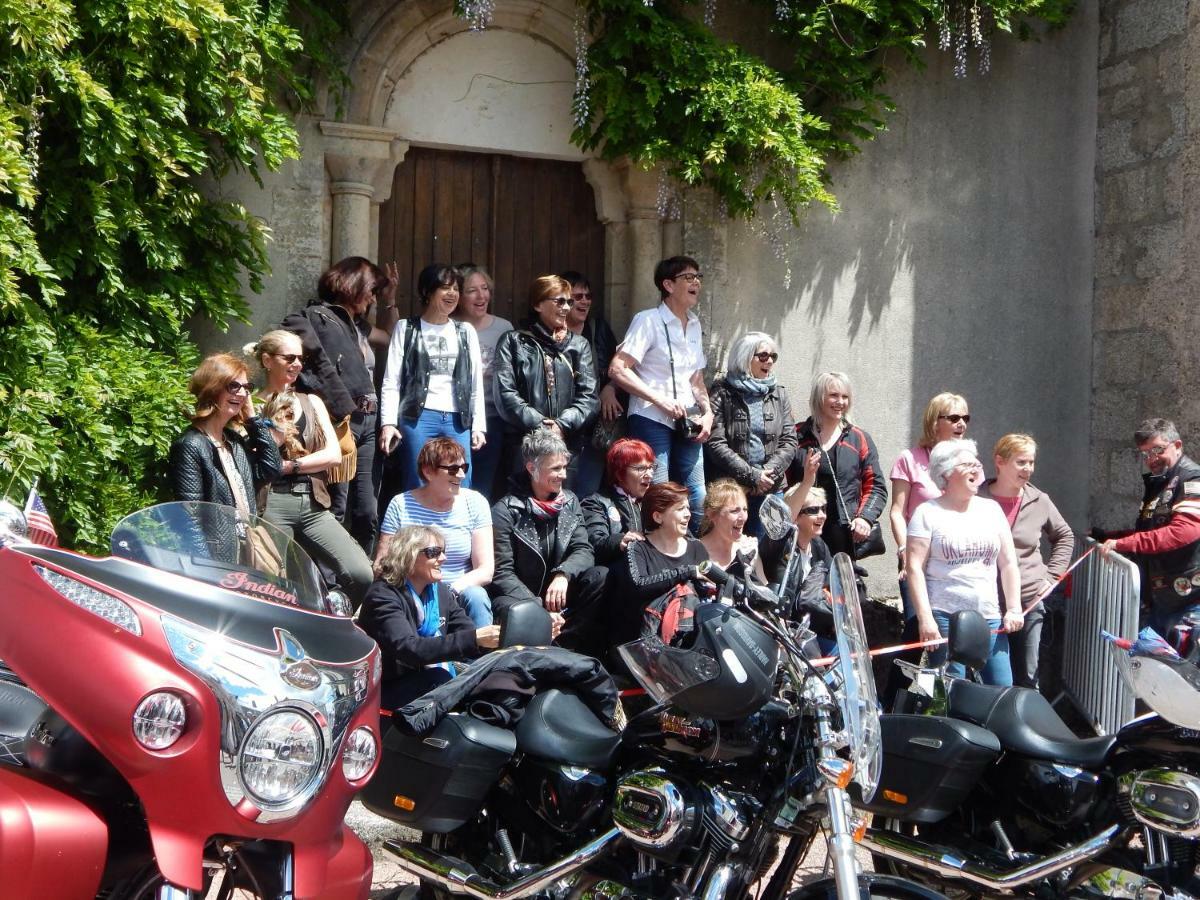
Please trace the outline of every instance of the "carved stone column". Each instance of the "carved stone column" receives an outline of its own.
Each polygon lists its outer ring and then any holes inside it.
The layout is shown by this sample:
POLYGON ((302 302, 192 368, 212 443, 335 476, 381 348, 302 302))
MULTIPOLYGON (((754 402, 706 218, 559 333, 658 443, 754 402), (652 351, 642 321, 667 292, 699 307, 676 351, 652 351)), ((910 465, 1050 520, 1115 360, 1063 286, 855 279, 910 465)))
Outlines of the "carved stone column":
POLYGON ((629 277, 630 285, 630 315, 644 309, 652 308, 659 302, 659 294, 654 285, 653 275, 656 265, 663 257, 663 228, 658 206, 658 173, 653 170, 647 171, 626 161, 618 165, 628 206, 628 243, 630 255, 629 277))
POLYGON ((389 199, 395 167, 403 160, 409 145, 390 130, 349 123, 324 121, 319 124, 324 139, 325 162, 331 181, 332 211, 330 257, 331 263, 349 256, 374 257, 373 234, 378 213, 378 205, 389 199))

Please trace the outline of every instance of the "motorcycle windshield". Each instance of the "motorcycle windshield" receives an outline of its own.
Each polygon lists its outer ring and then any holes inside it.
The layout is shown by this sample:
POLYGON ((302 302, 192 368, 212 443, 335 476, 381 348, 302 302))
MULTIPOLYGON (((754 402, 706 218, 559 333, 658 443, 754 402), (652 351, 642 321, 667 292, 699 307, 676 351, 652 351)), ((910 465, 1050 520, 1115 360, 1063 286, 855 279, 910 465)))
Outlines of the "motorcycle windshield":
POLYGON ((852 563, 847 553, 840 553, 835 556, 830 578, 831 603, 837 639, 837 678, 840 682, 840 689, 837 693, 843 712, 843 719, 851 760, 855 766, 854 780, 861 787, 863 802, 869 802, 873 796, 879 781, 882 759, 880 724, 873 672, 852 563))
POLYGON ((129 515, 118 523, 111 536, 112 555, 262 600, 272 601, 313 611, 324 611, 322 583, 318 570, 306 552, 283 531, 260 517, 242 518, 234 507, 211 503, 190 501, 159 504, 129 515))
POLYGON ((656 637, 647 637, 618 647, 619 654, 636 680, 657 703, 667 703, 687 689, 711 680, 719 674, 720 668, 717 662, 705 654, 670 647, 656 637))
POLYGON ((1184 659, 1152 629, 1145 627, 1134 641, 1120 639, 1102 632, 1111 641, 1108 645, 1118 669, 1137 697, 1162 718, 1182 728, 1200 730, 1200 669, 1184 659))

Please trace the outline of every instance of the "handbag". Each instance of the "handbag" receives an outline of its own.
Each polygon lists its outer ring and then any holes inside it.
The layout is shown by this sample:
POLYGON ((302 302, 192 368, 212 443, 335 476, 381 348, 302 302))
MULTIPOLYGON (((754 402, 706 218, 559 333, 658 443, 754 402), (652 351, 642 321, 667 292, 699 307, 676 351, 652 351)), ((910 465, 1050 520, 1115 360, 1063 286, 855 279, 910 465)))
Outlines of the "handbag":
POLYGON ((270 529, 259 525, 250 525, 246 527, 244 548, 247 556, 246 564, 271 576, 279 577, 284 574, 285 568, 282 554, 270 529))
MULTIPOLYGON (((684 417, 674 420, 674 429, 676 434, 683 439, 692 440, 698 436, 702 430, 703 426, 701 421, 703 414, 698 404, 693 404, 686 409, 684 417)), ((672 343, 666 323, 662 322, 663 327, 666 338, 669 357, 673 398, 678 401, 672 343)))
POLYGON ((843 524, 848 533, 847 535, 853 558, 859 560, 884 554, 886 549, 884 543, 881 525, 879 521, 874 522, 866 539, 859 541, 855 541, 850 529, 851 518, 848 513, 831 459, 823 447, 819 447, 830 469, 843 524))
POLYGON ((329 469, 327 477, 329 483, 342 483, 352 481, 357 473, 357 450, 356 441, 351 426, 351 417, 348 415, 340 422, 335 425, 334 430, 338 440, 338 445, 342 455, 341 461, 329 469))

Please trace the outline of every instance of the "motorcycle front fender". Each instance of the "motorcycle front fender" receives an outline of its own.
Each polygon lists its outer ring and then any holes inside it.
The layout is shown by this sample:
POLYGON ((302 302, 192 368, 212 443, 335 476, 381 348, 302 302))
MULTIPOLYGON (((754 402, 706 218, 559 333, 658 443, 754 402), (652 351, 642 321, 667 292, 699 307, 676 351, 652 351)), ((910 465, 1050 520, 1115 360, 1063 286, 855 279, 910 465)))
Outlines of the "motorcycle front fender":
POLYGON ((3 875, 3 896, 15 900, 34 900, 53 897, 57 900, 92 900, 96 895, 104 870, 108 844, 107 825, 100 815, 79 799, 41 780, 35 772, 0 766, 0 871, 3 875))
MULTIPOLYGON (((948 900, 945 896, 917 883, 899 877, 869 873, 863 873, 858 876, 859 895, 863 898, 885 900, 948 900)), ((827 878, 809 884, 787 895, 786 900, 837 900, 838 894, 836 879, 827 878)))
POLYGON ((294 860, 295 866, 295 897, 301 900, 368 900, 373 876, 373 858, 368 847, 349 826, 343 824, 339 844, 330 856, 328 845, 308 845, 296 848, 294 860))

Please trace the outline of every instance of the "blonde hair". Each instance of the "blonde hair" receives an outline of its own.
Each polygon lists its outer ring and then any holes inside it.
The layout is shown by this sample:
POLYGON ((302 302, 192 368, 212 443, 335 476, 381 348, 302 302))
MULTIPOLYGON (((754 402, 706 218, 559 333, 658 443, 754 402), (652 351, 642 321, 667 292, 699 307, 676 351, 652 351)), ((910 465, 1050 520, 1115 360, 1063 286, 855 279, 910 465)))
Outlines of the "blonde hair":
POLYGON ((832 371, 819 374, 814 380, 810 395, 810 411, 815 423, 820 418, 822 405, 830 389, 835 385, 840 386, 850 398, 843 416, 843 422, 850 424, 850 413, 853 403, 853 390, 849 376, 845 373, 832 371))
MULTIPOLYGON (((255 360, 265 371, 265 367, 261 361, 264 354, 280 354, 286 342, 295 341, 299 342, 300 338, 294 333, 283 329, 274 329, 264 334, 258 341, 245 344, 242 349, 244 355, 255 360)), ((301 344, 301 353, 303 349, 301 344)))
POLYGON ((922 425, 922 435, 918 445, 926 449, 932 449, 937 442, 936 435, 936 428, 939 417, 948 413, 949 409, 959 406, 968 411, 969 406, 965 398, 960 395, 948 392, 941 392, 930 400, 925 410, 922 425))
POLYGON ((993 447, 993 455, 1007 461, 1011 460, 1016 455, 1020 453, 1030 453, 1036 455, 1037 449, 1036 441, 1029 434, 1019 433, 1010 433, 1000 438, 993 447))
MULTIPOLYGON (((189 417, 193 424, 197 424, 207 419, 217 411, 220 398, 229 383, 239 380, 248 380, 248 369, 244 361, 229 353, 218 353, 205 358, 193 373, 189 380, 188 389, 195 397, 195 410, 189 417)), ((243 404, 235 420, 239 424, 247 418, 248 404, 243 404)))
POLYGON ((429 546, 431 541, 435 541, 444 548, 446 539, 440 528, 430 525, 413 525, 400 528, 392 537, 391 541, 380 562, 379 568, 380 578, 394 586, 402 585, 410 576, 418 554, 424 547, 429 546))
POLYGON ((702 537, 711 531, 714 526, 714 519, 717 513, 732 502, 739 500, 746 503, 747 497, 744 489, 731 478, 721 478, 709 484, 706 489, 706 495, 703 504, 703 512, 699 532, 702 537))
POLYGON ((813 485, 808 491, 806 495, 805 506, 818 505, 825 507, 828 501, 826 491, 822 488, 813 485))

